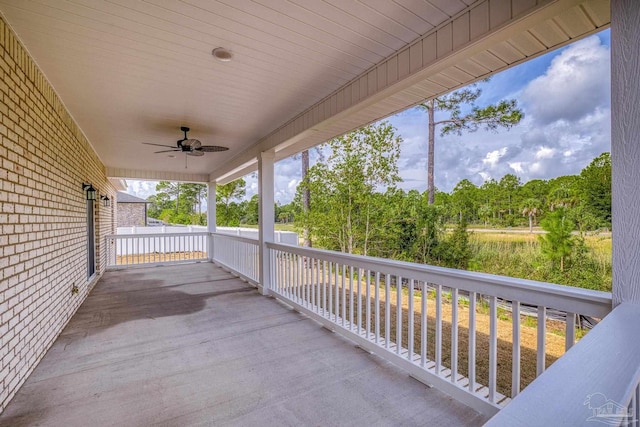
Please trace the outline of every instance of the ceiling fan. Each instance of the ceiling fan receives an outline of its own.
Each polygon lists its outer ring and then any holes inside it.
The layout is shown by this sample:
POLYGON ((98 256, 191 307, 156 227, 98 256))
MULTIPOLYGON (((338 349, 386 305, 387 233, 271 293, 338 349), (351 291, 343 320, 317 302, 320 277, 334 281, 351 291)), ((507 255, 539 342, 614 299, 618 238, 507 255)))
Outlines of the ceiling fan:
POLYGON ((202 145, 200 141, 196 139, 190 139, 187 137, 187 133, 191 128, 183 126, 179 129, 184 132, 184 138, 177 141, 177 146, 173 146, 150 143, 144 143, 142 144, 170 148, 167 150, 163 150, 154 152, 155 154, 159 153, 176 152, 183 152, 191 156, 203 156, 205 152, 216 152, 227 151, 229 147, 205 145, 202 145))

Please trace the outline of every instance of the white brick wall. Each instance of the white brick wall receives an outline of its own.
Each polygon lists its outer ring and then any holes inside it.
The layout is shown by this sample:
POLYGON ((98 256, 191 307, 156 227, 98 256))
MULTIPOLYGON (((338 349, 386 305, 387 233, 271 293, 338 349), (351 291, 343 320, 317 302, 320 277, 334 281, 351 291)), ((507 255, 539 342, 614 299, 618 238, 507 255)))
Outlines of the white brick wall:
POLYGON ((99 201, 95 203, 97 274, 90 282, 87 276, 86 196, 81 188, 82 182, 91 182, 100 193, 115 201, 115 190, 106 178, 104 166, 48 82, 7 25, 0 18, 0 308, 0 413, 41 359, 85 298, 105 266, 104 236, 115 233, 115 213, 113 207, 105 208, 99 201), (80 289, 76 296, 71 292, 73 284, 80 289))

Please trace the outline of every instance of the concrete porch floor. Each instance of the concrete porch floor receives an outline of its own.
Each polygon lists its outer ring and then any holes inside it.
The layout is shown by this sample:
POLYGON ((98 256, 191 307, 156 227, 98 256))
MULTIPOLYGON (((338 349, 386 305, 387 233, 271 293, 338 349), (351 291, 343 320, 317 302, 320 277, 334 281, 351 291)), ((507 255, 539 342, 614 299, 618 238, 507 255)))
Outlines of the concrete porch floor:
POLYGON ((369 425, 478 425, 486 421, 485 417, 435 389, 427 387, 388 363, 357 348, 351 343, 274 300, 262 296, 252 287, 210 263, 109 271, 105 274, 36 369, 0 417, 0 426, 101 426, 106 425, 131 426, 240 425, 244 426, 369 425))

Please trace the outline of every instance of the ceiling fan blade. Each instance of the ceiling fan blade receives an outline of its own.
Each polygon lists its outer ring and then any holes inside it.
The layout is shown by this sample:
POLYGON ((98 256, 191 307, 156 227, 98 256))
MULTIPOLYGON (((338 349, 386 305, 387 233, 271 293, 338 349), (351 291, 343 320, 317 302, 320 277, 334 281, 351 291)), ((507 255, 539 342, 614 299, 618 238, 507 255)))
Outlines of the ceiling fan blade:
POLYGON ((173 152, 178 152, 182 150, 176 149, 172 149, 170 150, 163 150, 154 152, 154 154, 160 153, 173 152))
POLYGON ((213 146, 205 145, 198 148, 199 151, 206 152, 217 152, 226 151, 230 148, 226 147, 220 146, 213 146))
POLYGON ((157 146, 169 148, 177 148, 174 146, 165 145, 161 144, 147 143, 145 143, 143 142, 142 144, 147 145, 157 146))
POLYGON ((204 152, 197 150, 193 150, 195 151, 188 152, 185 154, 192 156, 203 156, 204 154, 204 152))

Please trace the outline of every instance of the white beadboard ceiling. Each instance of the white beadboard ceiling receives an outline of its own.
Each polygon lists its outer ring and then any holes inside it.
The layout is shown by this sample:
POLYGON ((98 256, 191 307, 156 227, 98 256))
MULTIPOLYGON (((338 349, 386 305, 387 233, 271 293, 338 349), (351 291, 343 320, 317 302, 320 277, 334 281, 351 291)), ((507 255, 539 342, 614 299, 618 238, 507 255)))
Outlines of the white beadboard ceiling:
POLYGON ((253 169, 258 152, 273 149, 279 159, 346 131, 505 68, 609 25, 609 0, 253 0, 0 0, 0 11, 39 65, 97 152, 111 177, 128 178, 205 180, 209 177, 223 182, 253 169), (172 145, 181 137, 180 126, 191 126, 190 136, 207 145, 230 146, 230 151, 189 158, 186 171, 184 155, 153 154, 155 148, 142 142, 172 145), (211 49, 221 46, 233 51, 233 61, 223 64, 212 57, 211 49))

